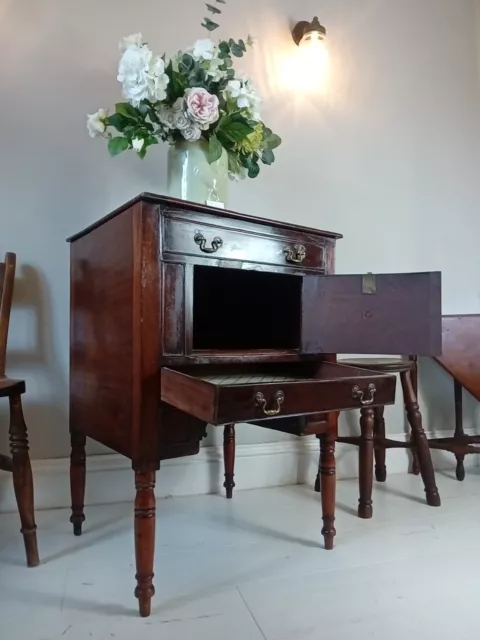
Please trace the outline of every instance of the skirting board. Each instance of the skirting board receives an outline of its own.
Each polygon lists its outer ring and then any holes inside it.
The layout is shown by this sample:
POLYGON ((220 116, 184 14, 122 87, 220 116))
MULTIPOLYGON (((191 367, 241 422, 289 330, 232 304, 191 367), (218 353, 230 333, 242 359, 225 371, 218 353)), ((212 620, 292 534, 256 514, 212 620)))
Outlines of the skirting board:
MULTIPOLYGON (((295 484, 313 483, 317 472, 319 449, 318 440, 314 437, 283 442, 249 445, 237 445, 235 473, 236 491, 295 484)), ((204 447, 198 456, 164 461, 157 476, 156 497, 163 498, 218 493, 223 493, 223 447, 204 447)), ((133 474, 130 462, 118 454, 90 456, 87 460, 87 480, 86 505, 117 503, 134 499, 133 474)), ((33 460, 36 509, 66 508, 70 506, 69 482, 69 459, 33 460)), ((337 479, 355 478, 358 474, 358 448, 346 445, 337 445, 337 479)), ((16 504, 12 485, 11 474, 0 472, 0 513, 16 511, 16 504)), ((389 474, 408 472, 410 460, 409 452, 403 449, 392 449, 387 452, 387 466, 389 474)), ((440 470, 455 467, 454 455, 446 452, 432 451, 435 467, 440 470)), ((470 467, 480 463, 478 456, 466 456, 466 466, 470 467)), ((403 434, 391 437, 400 440, 406 438, 403 434)))

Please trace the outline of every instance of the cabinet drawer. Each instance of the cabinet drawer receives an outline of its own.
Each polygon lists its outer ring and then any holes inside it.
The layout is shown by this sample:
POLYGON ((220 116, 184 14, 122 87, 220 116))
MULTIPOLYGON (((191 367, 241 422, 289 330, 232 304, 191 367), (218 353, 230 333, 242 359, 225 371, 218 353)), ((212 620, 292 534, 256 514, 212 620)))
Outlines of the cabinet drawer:
POLYGON ((207 225, 203 223, 178 219, 165 218, 163 248, 164 253, 170 253, 214 258, 285 266, 324 271, 326 267, 325 246, 297 240, 270 238, 255 234, 207 225))
POLYGON ((162 369, 161 380, 161 400, 210 424, 219 425, 230 423, 255 421, 283 417, 320 413, 373 406, 392 404, 395 399, 396 378, 392 375, 383 375, 336 364, 322 363, 313 378, 292 370, 286 371, 279 368, 277 373, 251 372, 239 368, 237 372, 200 374, 183 372, 166 368, 162 369))

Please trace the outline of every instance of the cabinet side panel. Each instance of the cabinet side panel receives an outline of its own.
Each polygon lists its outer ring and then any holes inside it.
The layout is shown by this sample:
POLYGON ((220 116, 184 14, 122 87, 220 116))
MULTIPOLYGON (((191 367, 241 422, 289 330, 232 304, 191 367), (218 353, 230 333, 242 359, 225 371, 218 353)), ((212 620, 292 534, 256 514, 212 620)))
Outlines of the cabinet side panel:
POLYGON ((132 388, 133 348, 133 321, 132 316, 133 278, 132 210, 126 211, 73 242, 71 246, 71 334, 70 357, 70 429, 80 431, 120 453, 131 457, 132 388))

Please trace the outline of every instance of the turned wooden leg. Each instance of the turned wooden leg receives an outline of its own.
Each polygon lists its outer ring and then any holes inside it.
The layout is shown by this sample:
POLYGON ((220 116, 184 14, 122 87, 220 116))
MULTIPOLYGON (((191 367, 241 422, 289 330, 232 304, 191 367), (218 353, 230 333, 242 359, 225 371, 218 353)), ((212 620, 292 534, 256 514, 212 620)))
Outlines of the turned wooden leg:
POLYGON ((232 499, 233 495, 233 490, 235 486, 234 477, 235 451, 235 424, 227 424, 224 429, 224 440, 223 444, 224 454, 225 480, 223 487, 226 489, 226 495, 227 499, 232 499))
POLYGON ((431 506, 440 506, 441 502, 438 490, 436 486, 435 475, 428 442, 425 432, 423 428, 422 419, 416 395, 413 386, 410 371, 407 371, 400 374, 407 416, 412 430, 413 440, 413 445, 417 453, 420 470, 426 491, 427 503, 431 506))
POLYGON ((28 437, 22 409, 21 395, 10 397, 10 427, 9 431, 13 470, 13 477, 14 489, 21 522, 21 531, 23 535, 28 567, 36 567, 39 563, 34 510, 34 496, 32 472, 29 456, 28 437))
POLYGON ((332 550, 334 546, 334 540, 336 533, 334 525, 335 519, 336 472, 335 453, 335 433, 328 432, 320 436, 320 447, 321 451, 320 456, 321 494, 323 523, 322 534, 324 538, 325 546, 325 550, 332 550))
POLYGON ((374 428, 374 410, 371 408, 362 408, 361 413, 360 425, 361 427, 361 434, 359 450, 359 474, 360 494, 358 512, 359 517, 365 519, 370 519, 373 514, 372 489, 373 491, 373 474, 374 440, 373 436, 374 428))
MULTIPOLYGON (((462 386, 455 379, 454 383, 455 405, 455 428, 454 441, 458 439, 461 443, 465 435, 463 427, 463 395, 462 386)), ((464 465, 465 455, 456 455, 457 464, 456 473, 457 480, 464 481, 465 477, 465 469, 464 465)))
POLYGON ((145 471, 135 470, 135 485, 136 489, 135 508, 135 535, 136 579, 137 583, 135 594, 139 601, 139 611, 141 617, 149 617, 151 610, 151 600, 155 592, 153 581, 154 574, 155 526, 156 507, 154 490, 155 486, 155 471, 145 471))
POLYGON ((384 417, 384 406, 379 406, 374 409, 374 443, 375 465, 375 477, 378 482, 385 482, 387 477, 386 460, 386 448, 382 445, 378 445, 375 441, 375 437, 384 440, 386 436, 385 422, 384 417))
POLYGON ((317 437, 319 439, 320 451, 318 469, 314 487, 314 491, 318 493, 321 493, 321 440, 320 442, 321 436, 317 436, 317 437))
MULTIPOLYGON (((412 462, 411 467, 411 472, 413 475, 420 476, 420 470, 418 458, 414 442, 414 436, 413 431, 410 438, 412 462)), ((412 384, 416 399, 418 396, 418 375, 417 356, 411 356, 410 359, 414 361, 415 365, 411 372, 411 376, 412 384)))
POLYGON ((85 520, 84 509, 84 504, 86 477, 86 453, 85 449, 86 441, 86 437, 82 434, 78 432, 71 432, 70 479, 72 513, 70 520, 73 526, 74 535, 79 536, 82 534, 82 525, 85 520))

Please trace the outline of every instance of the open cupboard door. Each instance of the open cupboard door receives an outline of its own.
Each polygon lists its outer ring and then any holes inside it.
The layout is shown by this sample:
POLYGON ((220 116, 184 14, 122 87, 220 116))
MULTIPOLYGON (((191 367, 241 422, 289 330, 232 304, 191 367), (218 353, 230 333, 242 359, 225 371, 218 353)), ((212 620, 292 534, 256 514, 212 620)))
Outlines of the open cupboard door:
POLYGON ((442 343, 441 276, 439 272, 425 273, 373 275, 304 276, 303 287, 301 351, 306 354, 331 353, 336 354, 354 354, 439 356, 442 343))

